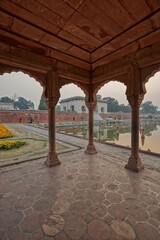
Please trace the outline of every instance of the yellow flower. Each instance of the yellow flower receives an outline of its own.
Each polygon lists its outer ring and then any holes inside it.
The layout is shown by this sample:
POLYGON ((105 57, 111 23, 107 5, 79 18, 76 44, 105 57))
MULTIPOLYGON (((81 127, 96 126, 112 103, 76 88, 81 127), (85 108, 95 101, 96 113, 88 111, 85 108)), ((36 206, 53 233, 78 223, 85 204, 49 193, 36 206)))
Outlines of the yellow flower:
POLYGON ((24 145, 26 143, 24 141, 14 140, 11 140, 7 141, 0 141, 0 150, 9 150, 13 148, 18 148, 24 145))

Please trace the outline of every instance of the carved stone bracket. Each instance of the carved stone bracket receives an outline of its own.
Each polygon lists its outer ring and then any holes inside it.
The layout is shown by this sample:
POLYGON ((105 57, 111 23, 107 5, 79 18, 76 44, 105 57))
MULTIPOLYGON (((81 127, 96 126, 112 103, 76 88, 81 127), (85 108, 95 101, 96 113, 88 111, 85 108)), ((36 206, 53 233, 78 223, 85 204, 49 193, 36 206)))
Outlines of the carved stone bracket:
POLYGON ((131 96, 127 95, 127 99, 132 108, 135 107, 140 107, 141 104, 144 98, 144 94, 140 94, 142 95, 133 95, 131 96))

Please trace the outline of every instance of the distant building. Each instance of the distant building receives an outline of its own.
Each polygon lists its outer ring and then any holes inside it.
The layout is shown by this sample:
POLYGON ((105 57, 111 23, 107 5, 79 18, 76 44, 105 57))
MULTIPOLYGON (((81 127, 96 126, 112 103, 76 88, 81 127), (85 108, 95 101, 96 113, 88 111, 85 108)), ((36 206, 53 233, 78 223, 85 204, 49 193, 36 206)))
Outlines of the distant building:
MULTIPOLYGON (((60 111, 67 112, 85 113, 88 113, 88 109, 85 104, 85 98, 81 96, 74 96, 76 97, 65 98, 67 99, 62 99, 60 102, 60 111)), ((97 95, 97 106, 95 110, 98 114, 103 113, 107 113, 107 100, 103 100, 100 95, 97 95)))
POLYGON ((12 103, 8 103, 0 102, 0 110, 14 110, 14 104, 12 103))

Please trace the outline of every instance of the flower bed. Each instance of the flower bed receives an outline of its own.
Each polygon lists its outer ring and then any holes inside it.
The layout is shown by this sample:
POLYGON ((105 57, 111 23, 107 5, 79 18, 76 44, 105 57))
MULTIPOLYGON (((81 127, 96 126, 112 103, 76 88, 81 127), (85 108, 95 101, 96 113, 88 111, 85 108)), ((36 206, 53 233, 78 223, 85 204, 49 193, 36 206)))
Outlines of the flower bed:
POLYGON ((12 137, 14 135, 2 124, 0 124, 0 139, 12 137))
POLYGON ((14 148, 18 148, 24 145, 26 143, 24 141, 14 140, 11 140, 7 141, 0 141, 0 150, 9 150, 14 148))

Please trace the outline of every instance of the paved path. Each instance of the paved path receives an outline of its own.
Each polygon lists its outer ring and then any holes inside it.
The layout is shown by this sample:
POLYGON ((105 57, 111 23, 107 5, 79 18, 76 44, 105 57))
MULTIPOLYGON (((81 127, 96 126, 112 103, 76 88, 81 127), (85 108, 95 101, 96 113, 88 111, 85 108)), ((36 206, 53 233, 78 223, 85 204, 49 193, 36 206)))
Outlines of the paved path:
MULTIPOLYGON (((108 144, 101 143, 95 142, 96 149, 100 152, 107 156, 109 156, 115 159, 115 161, 123 161, 125 166, 125 164, 127 162, 130 155, 130 150, 119 147, 115 147, 108 144)), ((83 138, 78 137, 64 134, 58 133, 56 133, 56 139, 59 141, 63 142, 85 149, 88 143, 88 140, 83 138)), ((143 163, 147 168, 154 169, 160 171, 160 157, 157 157, 149 154, 141 153, 140 154, 143 163)), ((47 129, 43 129, 28 125, 17 125, 17 127, 21 127, 40 135, 44 137, 48 137, 48 131, 47 129)))
MULTIPOLYGON (((45 158, 34 161, 20 164, 3 168, 0 169, 0 240, 160 240, 160 172, 145 168, 142 172, 136 173, 123 168, 129 154, 129 150, 126 157, 124 149, 117 148, 102 144, 96 144, 99 153, 91 156, 84 153, 84 149, 73 151, 58 156, 62 164, 49 169, 44 163, 45 158)), ((71 141, 82 146, 87 145, 87 141, 77 138, 56 134, 59 139, 71 141)))

